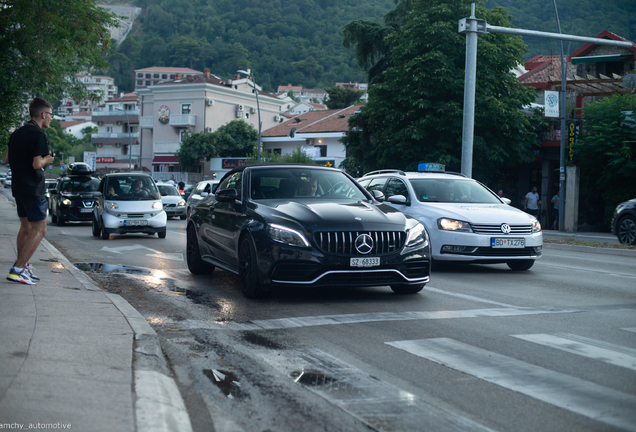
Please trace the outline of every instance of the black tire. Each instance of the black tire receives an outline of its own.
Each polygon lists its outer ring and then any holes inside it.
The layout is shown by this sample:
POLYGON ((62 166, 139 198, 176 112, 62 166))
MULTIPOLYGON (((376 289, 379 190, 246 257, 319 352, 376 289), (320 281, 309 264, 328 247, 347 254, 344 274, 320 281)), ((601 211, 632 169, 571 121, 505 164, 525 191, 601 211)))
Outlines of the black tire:
POLYGON ((102 239, 107 240, 110 238, 110 234, 107 230, 102 223, 101 235, 102 239))
POLYGON ((416 285, 391 285, 390 287, 394 293, 399 294, 414 294, 419 292, 424 288, 425 284, 418 284, 416 285))
POLYGON ((180 218, 180 220, 185 220, 187 219, 187 215, 183 214, 185 215, 181 215, 180 218))
POLYGON ((257 256, 255 247, 249 236, 245 236, 241 242, 239 250, 239 276, 241 289, 245 297, 250 298, 258 298, 264 296, 265 294, 260 284, 258 275, 257 256))
POLYGON ((636 245, 636 218, 630 215, 625 215, 619 222, 617 229, 617 236, 620 243, 625 244, 632 245, 636 245))
POLYGON ((159 238, 162 239, 166 238, 167 230, 167 228, 165 228, 161 231, 160 231, 157 233, 159 238))
POLYGON ((187 230, 186 259, 189 271, 193 274, 207 274, 213 272, 216 267, 202 260, 200 253, 197 236, 194 228, 191 224, 187 230))
POLYGON ((535 261, 533 260, 519 260, 517 261, 513 261, 507 262, 508 267, 513 270, 516 271, 523 271, 528 270, 533 266, 535 261))
POLYGON ((56 214, 57 225, 60 226, 64 226, 65 224, 65 220, 58 214, 56 214))
POLYGON ((96 220, 94 215, 93 214, 92 221, 92 235, 96 237, 99 237, 101 233, 101 229, 98 224, 96 220))
POLYGON ((51 219, 52 223, 57 223, 57 217, 56 213, 51 210, 50 211, 51 219))

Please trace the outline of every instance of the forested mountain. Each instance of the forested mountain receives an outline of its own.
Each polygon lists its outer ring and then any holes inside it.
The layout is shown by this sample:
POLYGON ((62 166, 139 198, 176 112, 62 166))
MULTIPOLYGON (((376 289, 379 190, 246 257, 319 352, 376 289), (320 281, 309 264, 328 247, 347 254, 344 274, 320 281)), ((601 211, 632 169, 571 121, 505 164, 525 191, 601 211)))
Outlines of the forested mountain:
MULTIPOLYGON (((342 27, 352 20, 359 19, 381 23, 386 13, 395 7, 395 0, 297 0, 288 2, 276 0, 133 0, 131 5, 143 8, 143 12, 136 23, 133 30, 122 44, 113 48, 108 58, 112 68, 103 72, 114 77, 121 91, 132 91, 133 69, 155 66, 190 67, 202 71, 206 66, 215 74, 226 77, 248 65, 254 73, 257 84, 263 85, 266 91, 274 91, 278 86, 290 83, 308 88, 325 88, 337 82, 366 82, 366 75, 357 66, 353 51, 343 47, 342 27)), ((603 30, 608 30, 636 41, 636 1, 612 0, 587 0, 567 1, 559 0, 557 4, 562 31, 582 36, 594 37, 603 30)), ((501 6, 510 10, 513 24, 520 28, 557 33, 552 0, 490 0, 485 4, 489 8, 501 6)), ((547 39, 523 37, 530 50, 525 59, 537 54, 558 54, 557 42, 547 39)), ((102 3, 121 4, 125 2, 110 0, 102 3)), ((579 45, 573 43, 569 51, 574 51, 579 45)))
POLYGON ((105 72, 116 78, 116 83, 122 91, 130 91, 132 87, 133 70, 153 66, 168 66, 189 67, 202 71, 207 66, 214 75, 231 76, 238 69, 245 69, 248 63, 255 76, 255 82, 269 91, 274 91, 278 86, 290 83, 308 88, 323 88, 338 82, 366 82, 365 74, 358 69, 353 52, 342 47, 342 26, 355 19, 361 18, 377 22, 395 5, 393 0, 295 0, 290 2, 275 0, 134 0, 131 5, 144 8, 133 30, 120 46, 114 48, 109 57, 111 69, 105 72))
MULTIPOLYGON (((588 37, 595 37, 604 30, 610 31, 631 41, 636 41, 636 1, 632 0, 556 0, 556 4, 562 33, 588 37)), ((510 12, 512 24, 523 29, 554 33, 558 33, 553 0, 487 0, 486 5, 489 9, 499 6, 506 8, 510 12)), ((528 45, 529 53, 524 56, 525 60, 537 54, 560 54, 558 42, 551 39, 523 37, 524 42, 528 45)), ((573 42, 570 47, 570 54, 582 45, 573 42)), ((568 48, 567 40, 563 45, 566 53, 568 48)))

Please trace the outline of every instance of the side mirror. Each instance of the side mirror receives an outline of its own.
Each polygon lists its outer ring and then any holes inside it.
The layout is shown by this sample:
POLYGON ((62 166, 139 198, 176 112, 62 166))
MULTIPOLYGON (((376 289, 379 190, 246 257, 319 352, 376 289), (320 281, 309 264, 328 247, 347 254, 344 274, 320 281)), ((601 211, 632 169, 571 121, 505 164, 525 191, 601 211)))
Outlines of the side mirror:
POLYGON ((210 194, 208 192, 201 192, 201 197, 206 197, 210 194))
POLYGON ((236 200, 237 194, 235 189, 225 189, 221 190, 216 193, 216 197, 217 201, 222 202, 232 202, 236 200))
POLYGON ((371 195, 378 201, 382 202, 385 200, 385 196, 381 191, 377 190, 373 190, 369 192, 371 193, 371 195))
POLYGON ((388 202, 395 204, 402 205, 407 205, 407 198, 402 195, 396 195, 389 197, 388 202))
POLYGON ((511 200, 507 198, 502 197, 500 198, 505 204, 509 205, 511 204, 511 200))

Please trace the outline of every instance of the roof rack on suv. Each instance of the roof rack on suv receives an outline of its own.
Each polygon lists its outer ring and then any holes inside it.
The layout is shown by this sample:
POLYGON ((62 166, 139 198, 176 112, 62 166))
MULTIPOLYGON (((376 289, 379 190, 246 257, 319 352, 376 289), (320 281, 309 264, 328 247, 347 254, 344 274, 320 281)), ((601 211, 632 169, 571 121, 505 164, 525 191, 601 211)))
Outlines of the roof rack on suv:
POLYGON ((370 172, 367 173, 363 175, 363 177, 369 175, 383 174, 386 173, 396 173, 402 175, 406 175, 404 171, 393 169, 386 169, 382 170, 378 170, 370 172))

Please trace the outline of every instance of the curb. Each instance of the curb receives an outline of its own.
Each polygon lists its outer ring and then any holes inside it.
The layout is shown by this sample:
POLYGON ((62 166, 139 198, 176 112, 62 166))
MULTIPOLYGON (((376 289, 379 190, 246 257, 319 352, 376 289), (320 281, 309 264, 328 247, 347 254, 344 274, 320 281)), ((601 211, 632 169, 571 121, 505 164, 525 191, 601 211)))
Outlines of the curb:
POLYGON ((78 269, 58 250, 45 239, 40 243, 56 258, 65 265, 67 269, 87 290, 104 292, 105 295, 126 319, 134 333, 133 360, 135 413, 135 430, 141 432, 192 432, 192 427, 183 399, 166 363, 157 334, 138 311, 119 295, 105 292, 93 283, 91 279, 82 271, 78 269))
POLYGON ((619 256, 636 257, 636 250, 617 249, 586 246, 572 245, 567 245, 547 243, 543 242, 543 249, 551 249, 573 251, 579 252, 612 255, 619 256))

